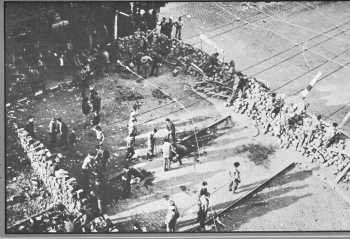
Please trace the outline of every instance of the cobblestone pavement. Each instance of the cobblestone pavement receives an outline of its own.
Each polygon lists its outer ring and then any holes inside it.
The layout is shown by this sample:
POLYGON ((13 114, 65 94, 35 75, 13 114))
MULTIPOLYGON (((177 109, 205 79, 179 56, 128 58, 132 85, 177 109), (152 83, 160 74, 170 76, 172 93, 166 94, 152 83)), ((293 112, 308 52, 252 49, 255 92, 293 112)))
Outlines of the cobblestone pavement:
MULTIPOLYGON (((218 51, 225 61, 235 60, 237 69, 254 76, 268 84, 270 88, 286 95, 291 95, 295 94, 305 87, 317 72, 322 72, 321 80, 317 83, 307 98, 311 112, 321 114, 330 121, 341 121, 350 110, 350 86, 347 82, 347 76, 350 71, 349 61, 350 57, 349 45, 350 39, 350 11, 349 2, 288 2, 262 3, 214 2, 184 2, 180 3, 170 3, 161 9, 161 15, 175 17, 183 15, 184 21, 183 40, 211 52, 218 51)), ((350 134, 350 122, 343 127, 346 132, 350 134)))
MULTIPOLYGON (((137 221, 151 231, 161 231, 164 220, 169 199, 174 200, 179 208, 181 216, 178 221, 178 230, 182 230, 195 223, 196 213, 197 194, 202 181, 206 180, 209 185, 209 190, 212 194, 211 199, 212 210, 219 212, 233 201, 249 191, 271 176, 287 166, 290 162, 298 157, 296 153, 278 149, 273 138, 259 135, 257 130, 248 119, 240 115, 231 115, 233 122, 227 125, 219 126, 215 136, 208 142, 200 147, 201 156, 199 158, 200 163, 196 163, 193 157, 185 157, 183 167, 174 162, 171 170, 163 173, 163 163, 161 158, 155 158, 152 162, 146 161, 141 161, 134 167, 152 172, 154 177, 153 185, 147 188, 141 187, 133 187, 131 199, 117 201, 117 205, 110 205, 107 215, 115 222, 130 229, 132 222, 137 221), (229 176, 228 171, 236 160, 241 163, 242 185, 238 193, 234 195, 228 191, 229 176)), ((181 121, 191 121, 190 117, 198 117, 198 115, 217 116, 207 120, 195 122, 195 126, 199 128, 209 125, 218 119, 217 113, 225 117, 229 112, 218 106, 214 107, 207 102, 205 106, 193 110, 189 113, 184 111, 178 114, 177 124, 181 132, 181 121)), ((174 85, 182 85, 187 80, 180 78, 174 80, 174 85)), ((157 79, 157 84, 162 85, 165 78, 157 79)), ((191 92, 180 91, 185 95, 191 92)), ((142 150, 138 150, 138 154, 143 154, 142 150)))

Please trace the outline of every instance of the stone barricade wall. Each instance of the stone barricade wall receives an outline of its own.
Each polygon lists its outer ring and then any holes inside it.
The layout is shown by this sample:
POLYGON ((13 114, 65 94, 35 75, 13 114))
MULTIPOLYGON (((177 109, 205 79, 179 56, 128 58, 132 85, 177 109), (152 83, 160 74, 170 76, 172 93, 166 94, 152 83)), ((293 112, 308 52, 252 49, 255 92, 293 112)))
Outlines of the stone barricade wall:
POLYGON ((55 175, 51 174, 50 169, 49 161, 52 160, 52 155, 48 148, 46 148, 44 144, 38 140, 35 139, 30 136, 27 131, 22 128, 15 127, 19 142, 27 156, 35 173, 38 175, 45 185, 48 191, 56 202, 56 203, 60 203, 65 206, 68 212, 74 215, 78 213, 77 207, 76 206, 79 199, 77 192, 82 191, 76 179, 77 178, 72 177, 68 171, 61 169, 56 170, 54 174, 55 175))

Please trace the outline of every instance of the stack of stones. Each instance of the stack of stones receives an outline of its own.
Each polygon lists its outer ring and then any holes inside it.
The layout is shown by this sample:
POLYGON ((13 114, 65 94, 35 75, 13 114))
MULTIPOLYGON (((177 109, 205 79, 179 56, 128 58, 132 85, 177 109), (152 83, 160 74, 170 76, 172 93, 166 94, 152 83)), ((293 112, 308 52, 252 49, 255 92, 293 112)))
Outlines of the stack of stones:
POLYGON ((53 176, 49 170, 50 166, 49 162, 52 157, 52 155, 48 149, 39 141, 29 136, 28 132, 22 128, 18 128, 15 126, 16 131, 20 144, 22 147, 31 163, 31 165, 35 172, 44 183, 48 191, 56 202, 64 205, 71 214, 77 214, 78 212, 76 206, 80 196, 76 193, 81 190, 77 182, 76 178, 70 176, 69 172, 63 169, 59 169, 55 171, 53 176))

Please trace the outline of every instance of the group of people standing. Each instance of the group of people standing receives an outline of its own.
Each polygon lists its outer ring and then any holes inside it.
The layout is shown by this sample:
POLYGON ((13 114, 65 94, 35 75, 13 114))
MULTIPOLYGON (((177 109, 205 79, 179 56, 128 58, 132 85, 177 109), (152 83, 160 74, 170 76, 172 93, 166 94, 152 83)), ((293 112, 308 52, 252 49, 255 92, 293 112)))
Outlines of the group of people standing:
POLYGON ((172 18, 168 18, 168 21, 164 16, 162 19, 160 23, 160 33, 166 35, 170 40, 172 37, 173 30, 175 27, 175 33, 174 38, 180 40, 182 40, 182 35, 183 23, 181 15, 175 22, 174 22, 172 18))

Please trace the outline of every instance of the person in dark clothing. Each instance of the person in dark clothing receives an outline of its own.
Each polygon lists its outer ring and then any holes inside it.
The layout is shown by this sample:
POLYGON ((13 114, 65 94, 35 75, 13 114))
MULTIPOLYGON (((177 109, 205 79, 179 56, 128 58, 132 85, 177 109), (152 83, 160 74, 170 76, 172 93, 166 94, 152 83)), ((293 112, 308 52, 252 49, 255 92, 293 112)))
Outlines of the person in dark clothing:
POLYGON ((49 126, 49 130, 50 144, 51 146, 55 146, 57 135, 59 132, 59 124, 56 118, 54 118, 50 121, 49 126))
POLYGON ((67 125, 63 122, 61 118, 58 118, 59 132, 61 144, 63 144, 63 146, 67 147, 68 145, 68 129, 67 125))
POLYGON ((141 21, 140 26, 139 24, 140 31, 145 32, 147 32, 145 31, 149 28, 148 27, 145 21, 141 21))
POLYGON ((57 71, 58 69, 57 73, 58 81, 63 81, 64 79, 65 62, 65 58, 63 54, 61 54, 58 58, 58 66, 57 71))
POLYGON ((96 90, 94 89, 90 91, 90 102, 92 106, 92 111, 95 112, 99 113, 100 112, 101 104, 101 99, 96 90))
POLYGON ((28 81, 30 85, 33 95, 36 93, 38 80, 39 78, 39 74, 38 70, 31 67, 30 66, 29 71, 27 75, 28 77, 28 81))
POLYGON ((25 126, 25 130, 30 134, 28 135, 34 138, 35 137, 34 128, 34 119, 31 115, 29 118, 28 116, 27 122, 25 126))
POLYGON ((38 59, 38 63, 39 79, 39 83, 41 84, 41 88, 44 94, 46 86, 46 81, 48 76, 48 72, 46 64, 44 61, 43 57, 40 53, 40 58, 38 59))
POLYGON ((76 135, 76 130, 74 129, 72 129, 70 135, 69 133, 69 137, 68 142, 69 140, 69 146, 70 148, 74 148, 76 146, 78 139, 76 135))
POLYGON ((172 20, 173 19, 169 18, 167 24, 166 22, 165 30, 166 28, 165 33, 165 34, 170 40, 172 36, 173 25, 174 25, 172 20))
POLYGON ((152 20, 151 29, 155 29, 157 24, 157 19, 158 21, 157 16, 157 12, 154 8, 152 11, 152 15, 150 16, 152 16, 152 20))
POLYGON ((166 19, 167 18, 163 17, 160 23, 160 33, 166 35, 166 25, 167 27, 166 23, 167 25, 166 19))
POLYGON ((199 193, 199 197, 202 197, 200 196, 205 195, 207 197, 211 196, 210 195, 210 193, 208 191, 207 187, 207 183, 208 182, 204 181, 202 182, 202 186, 199 193))
POLYGON ((145 12, 143 18, 147 26, 147 29, 151 29, 152 27, 152 15, 150 14, 150 10, 146 9, 148 10, 145 10, 145 12))
POLYGON ((208 63, 209 67, 214 67, 218 66, 218 59, 219 53, 216 53, 212 54, 209 58, 208 63))
POLYGON ((150 76, 158 76, 159 71, 159 67, 162 60, 161 56, 156 52, 153 52, 152 55, 152 59, 153 59, 152 63, 150 76))
POLYGON ((96 111, 94 111, 92 115, 91 124, 93 126, 97 126, 100 122, 100 117, 98 112, 96 111))
POLYGON ((122 177, 122 196, 125 198, 129 197, 131 189, 131 184, 130 184, 133 173, 129 166, 127 164, 123 170, 122 177))
POLYGON ((203 230, 205 227, 205 223, 208 211, 209 203, 209 202, 208 198, 203 195, 202 195, 199 200, 198 204, 197 221, 198 221, 200 225, 200 229, 203 230))
POLYGON ((179 40, 183 39, 182 38, 182 29, 183 25, 182 18, 181 15, 175 23, 175 38, 179 40))
POLYGON ((141 24, 142 18, 140 11, 140 10, 141 9, 137 8, 135 16, 135 24, 136 28, 135 29, 139 28, 140 24, 141 24))
POLYGON ((98 161, 99 161, 99 170, 104 173, 107 168, 108 161, 110 157, 110 153, 107 148, 103 145, 97 145, 96 148, 97 153, 96 153, 98 161))
POLYGON ((141 59, 143 56, 143 55, 142 51, 138 51, 135 57, 135 62, 136 66, 137 74, 140 74, 141 73, 140 68, 141 70, 141 59))
POLYGON ((90 107, 88 98, 83 98, 82 101, 82 112, 86 117, 90 112, 90 107))
POLYGON ((168 118, 166 120, 166 128, 168 132, 167 137, 167 138, 171 144, 176 143, 176 131, 174 123, 168 118))
POLYGON ((88 97, 89 87, 89 73, 86 67, 80 71, 80 87, 82 98, 86 98, 88 97))

